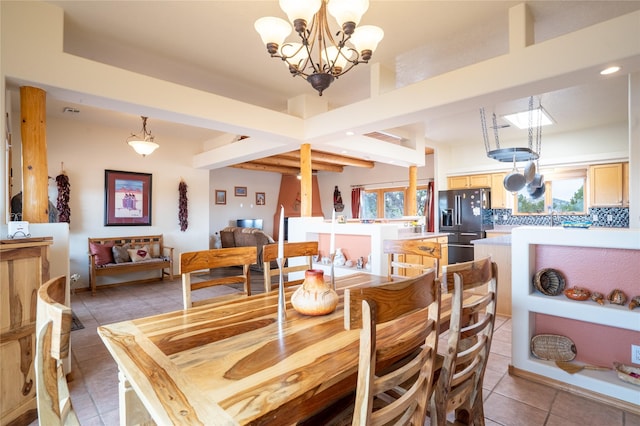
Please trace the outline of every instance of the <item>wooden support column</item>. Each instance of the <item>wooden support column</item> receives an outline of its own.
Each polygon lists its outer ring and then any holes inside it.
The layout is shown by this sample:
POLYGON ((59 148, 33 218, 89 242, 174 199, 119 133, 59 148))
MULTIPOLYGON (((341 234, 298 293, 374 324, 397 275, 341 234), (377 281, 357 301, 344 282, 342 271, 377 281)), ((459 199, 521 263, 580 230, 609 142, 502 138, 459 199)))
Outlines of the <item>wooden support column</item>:
POLYGON ((300 160, 300 169, 301 179, 300 183, 301 205, 301 217, 312 217, 312 171, 311 148, 310 144, 302 144, 300 151, 301 155, 300 160))
POLYGON ((49 222, 48 193, 48 177, 46 131, 46 92, 37 88, 24 86, 20 88, 22 154, 22 219, 34 223, 45 223, 49 222))
POLYGON ((407 215, 412 216, 418 215, 417 214, 417 166, 409 166, 409 187, 407 197, 407 215))

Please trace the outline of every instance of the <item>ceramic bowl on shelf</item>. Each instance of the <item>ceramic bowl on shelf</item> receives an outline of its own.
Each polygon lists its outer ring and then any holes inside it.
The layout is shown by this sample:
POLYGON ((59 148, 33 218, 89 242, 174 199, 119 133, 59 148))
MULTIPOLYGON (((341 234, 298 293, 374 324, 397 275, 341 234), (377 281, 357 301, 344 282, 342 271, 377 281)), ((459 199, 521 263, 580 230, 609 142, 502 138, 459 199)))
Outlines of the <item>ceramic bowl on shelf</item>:
POLYGON ((589 299, 592 293, 588 289, 581 287, 574 286, 573 288, 567 289, 563 291, 566 297, 573 300, 582 301, 589 299))

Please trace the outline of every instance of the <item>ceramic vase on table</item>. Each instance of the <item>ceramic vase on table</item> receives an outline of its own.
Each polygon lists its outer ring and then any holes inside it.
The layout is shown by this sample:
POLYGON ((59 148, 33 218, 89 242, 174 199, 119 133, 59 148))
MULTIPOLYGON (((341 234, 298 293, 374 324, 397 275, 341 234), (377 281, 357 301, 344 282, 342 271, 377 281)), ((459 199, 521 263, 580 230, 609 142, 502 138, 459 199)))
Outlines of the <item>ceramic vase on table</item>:
POLYGON ((338 295, 331 287, 330 283, 324 282, 324 271, 317 269, 305 270, 305 279, 301 286, 295 291, 291 297, 291 304, 297 312, 307 315, 325 315, 334 311, 338 303, 338 295))

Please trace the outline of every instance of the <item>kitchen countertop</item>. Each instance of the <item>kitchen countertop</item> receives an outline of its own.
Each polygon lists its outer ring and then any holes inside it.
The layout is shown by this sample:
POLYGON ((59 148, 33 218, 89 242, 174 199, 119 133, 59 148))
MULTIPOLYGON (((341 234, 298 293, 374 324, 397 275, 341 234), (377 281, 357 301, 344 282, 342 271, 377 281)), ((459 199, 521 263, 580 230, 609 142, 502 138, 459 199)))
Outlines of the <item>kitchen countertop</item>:
POLYGON ((398 237, 399 240, 407 240, 426 239, 433 238, 444 237, 449 235, 449 233, 437 232, 426 232, 420 233, 410 232, 406 232, 400 231, 398 237))
POLYGON ((471 241, 472 244, 485 245, 511 245, 511 234, 509 233, 504 235, 496 237, 487 238, 474 240, 471 241))
POLYGON ((493 229, 488 230, 485 232, 495 233, 499 233, 510 234, 514 228, 521 226, 522 225, 495 225, 493 229))

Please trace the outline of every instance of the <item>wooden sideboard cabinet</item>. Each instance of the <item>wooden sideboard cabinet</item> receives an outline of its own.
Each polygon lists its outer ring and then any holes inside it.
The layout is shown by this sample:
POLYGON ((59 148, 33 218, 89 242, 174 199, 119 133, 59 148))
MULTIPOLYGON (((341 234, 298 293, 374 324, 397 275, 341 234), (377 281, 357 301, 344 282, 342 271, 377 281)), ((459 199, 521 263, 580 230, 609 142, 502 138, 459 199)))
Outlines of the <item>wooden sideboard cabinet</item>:
POLYGON ((10 240, 0 240, 0 396, 1 402, 0 425, 28 424, 37 418, 36 392, 34 368, 36 313, 36 293, 39 287, 50 278, 48 254, 49 247, 53 242, 51 237, 42 237, 10 240))

